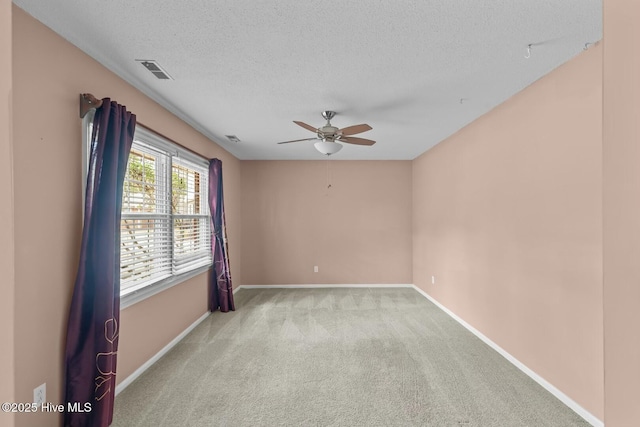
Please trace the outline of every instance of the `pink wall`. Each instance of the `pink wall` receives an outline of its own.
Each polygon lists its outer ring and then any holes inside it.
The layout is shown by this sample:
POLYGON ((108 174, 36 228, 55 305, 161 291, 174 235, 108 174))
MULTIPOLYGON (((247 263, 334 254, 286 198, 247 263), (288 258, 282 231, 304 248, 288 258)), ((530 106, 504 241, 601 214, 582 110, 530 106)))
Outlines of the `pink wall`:
MULTIPOLYGON (((0 340, 2 347, 0 354, 0 402, 15 402, 14 387, 15 374, 14 369, 14 297, 15 287, 14 264, 14 233, 13 168, 12 105, 12 45, 11 0, 0 0, 0 202, 0 271, 2 275, 0 282, 0 340)), ((15 424, 14 415, 1 412, 0 417, 0 425, 11 427, 15 424)))
POLYGON ((598 418, 603 419, 602 200, 602 46, 597 45, 557 69, 415 160, 413 166, 413 275, 414 283, 598 418))
MULTIPOLYGON (((48 402, 58 403, 61 399, 63 354, 67 316, 77 266, 81 233, 81 121, 78 116, 78 94, 89 91, 98 97, 107 96, 125 105, 138 116, 138 121, 204 156, 222 158, 224 166, 228 229, 234 278, 240 281, 240 162, 229 154, 18 8, 13 6, 13 77, 15 221, 15 278, 16 284, 15 349, 16 401, 31 401, 33 388, 46 381, 48 402)), ((206 311, 206 273, 122 311, 121 319, 118 379, 122 380, 206 311), (161 321, 158 325, 151 325, 149 319, 161 321)), ((16 425, 51 425, 55 417, 38 414, 30 418, 20 417, 16 425)))
POLYGON ((604 223, 604 298, 605 352, 605 422, 607 427, 623 427, 639 425, 640 407, 637 400, 640 395, 640 146, 640 54, 640 30, 638 23, 640 16, 640 3, 620 0, 606 0, 604 4, 604 119, 603 123, 604 223))
POLYGON ((411 260, 411 161, 343 161, 322 160, 318 161, 242 161, 242 221, 243 227, 242 250, 243 278, 245 284, 391 284, 412 283, 411 260), (312 272, 315 265, 319 267, 319 273, 312 272))
POLYGON ((118 355, 118 383, 125 379, 207 311, 206 288, 203 284, 203 277, 198 276, 188 280, 175 287, 166 290, 121 311, 120 321, 122 325, 118 355))

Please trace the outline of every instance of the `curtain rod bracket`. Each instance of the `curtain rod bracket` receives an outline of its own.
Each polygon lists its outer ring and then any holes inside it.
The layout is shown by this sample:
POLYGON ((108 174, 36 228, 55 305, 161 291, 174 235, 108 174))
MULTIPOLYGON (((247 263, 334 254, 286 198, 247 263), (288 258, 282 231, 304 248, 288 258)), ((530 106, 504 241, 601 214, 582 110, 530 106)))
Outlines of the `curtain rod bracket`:
POLYGON ((93 94, 85 93, 80 95, 80 118, 84 118, 85 115, 92 109, 99 108, 102 104, 102 100, 99 100, 92 95, 93 94))

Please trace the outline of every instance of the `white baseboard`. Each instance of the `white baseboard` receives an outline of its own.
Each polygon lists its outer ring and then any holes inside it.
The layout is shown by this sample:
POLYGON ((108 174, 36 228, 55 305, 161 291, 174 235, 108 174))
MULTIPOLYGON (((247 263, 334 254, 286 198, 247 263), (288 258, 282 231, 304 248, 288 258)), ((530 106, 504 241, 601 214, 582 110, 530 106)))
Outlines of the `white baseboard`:
POLYGON ((316 288, 413 288, 414 284, 271 284, 267 285, 242 285, 233 291, 244 289, 252 289, 295 288, 309 288, 307 289, 316 288))
POLYGON ((416 290, 439 308, 489 346, 501 355, 516 367, 539 384, 594 427, 604 427, 604 423, 546 380, 529 368, 476 329, 448 309, 424 291, 416 286, 412 285, 416 290))
POLYGON ((190 332, 210 315, 212 313, 208 312, 204 314, 177 336, 157 353, 116 386, 115 393, 116 396, 128 386, 145 371, 155 363, 179 342, 190 332))

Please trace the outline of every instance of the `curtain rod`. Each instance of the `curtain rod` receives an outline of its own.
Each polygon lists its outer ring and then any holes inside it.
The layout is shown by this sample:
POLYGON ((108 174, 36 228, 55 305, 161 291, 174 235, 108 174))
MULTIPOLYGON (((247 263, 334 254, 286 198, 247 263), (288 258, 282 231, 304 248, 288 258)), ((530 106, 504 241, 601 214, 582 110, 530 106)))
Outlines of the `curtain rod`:
MULTIPOLYGON (((98 108, 102 106, 102 100, 97 99, 95 96, 89 93, 80 94, 80 118, 84 118, 84 117, 90 110, 98 108)), ((150 131, 155 133, 164 138, 188 151, 202 158, 207 159, 203 155, 181 144, 166 136, 161 133, 154 130, 150 127, 140 122, 137 122, 137 125, 143 126, 150 131)))
POLYGON ((102 100, 98 100, 94 95, 88 93, 80 94, 80 118, 84 118, 85 115, 92 109, 99 108, 102 104, 102 100))

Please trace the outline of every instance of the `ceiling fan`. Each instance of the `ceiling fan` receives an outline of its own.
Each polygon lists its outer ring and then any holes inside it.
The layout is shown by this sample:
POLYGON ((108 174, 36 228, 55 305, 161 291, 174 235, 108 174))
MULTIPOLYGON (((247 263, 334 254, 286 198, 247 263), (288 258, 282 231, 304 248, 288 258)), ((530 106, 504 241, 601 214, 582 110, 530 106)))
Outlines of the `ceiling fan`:
POLYGON ((293 121, 298 125, 317 134, 314 138, 309 138, 280 142, 277 144, 284 144, 303 141, 314 140, 321 140, 314 144, 316 149, 327 156, 336 153, 342 149, 342 145, 338 142, 370 146, 376 143, 372 140, 351 136, 373 129, 367 124, 363 124, 355 125, 340 129, 332 125, 330 121, 337 113, 333 111, 322 111, 322 117, 327 120, 326 124, 320 128, 316 128, 300 121, 293 121))

